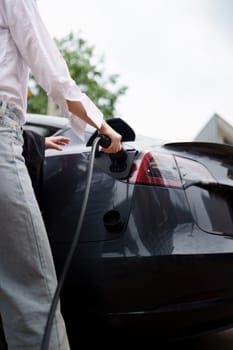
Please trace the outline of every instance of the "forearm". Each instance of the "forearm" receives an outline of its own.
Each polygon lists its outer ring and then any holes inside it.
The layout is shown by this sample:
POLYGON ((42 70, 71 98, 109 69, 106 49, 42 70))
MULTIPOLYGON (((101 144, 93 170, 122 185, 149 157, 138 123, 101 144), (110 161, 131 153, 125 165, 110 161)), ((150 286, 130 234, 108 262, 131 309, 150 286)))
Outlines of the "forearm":
POLYGON ((71 101, 67 100, 67 103, 69 111, 73 114, 77 116, 83 120, 83 121, 99 130, 99 128, 94 122, 87 114, 85 108, 84 108, 82 103, 78 101, 71 101))

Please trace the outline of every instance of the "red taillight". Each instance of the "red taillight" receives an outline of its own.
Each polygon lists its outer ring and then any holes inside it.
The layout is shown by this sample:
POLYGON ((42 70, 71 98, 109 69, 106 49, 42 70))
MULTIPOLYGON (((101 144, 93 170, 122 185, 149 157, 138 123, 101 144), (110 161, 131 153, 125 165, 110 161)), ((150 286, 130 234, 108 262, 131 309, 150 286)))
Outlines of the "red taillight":
POLYGON ((177 187, 181 189, 182 185, 179 174, 174 157, 170 155, 162 153, 148 152, 140 159, 133 170, 132 175, 130 181, 138 184, 155 185, 169 187, 177 187))

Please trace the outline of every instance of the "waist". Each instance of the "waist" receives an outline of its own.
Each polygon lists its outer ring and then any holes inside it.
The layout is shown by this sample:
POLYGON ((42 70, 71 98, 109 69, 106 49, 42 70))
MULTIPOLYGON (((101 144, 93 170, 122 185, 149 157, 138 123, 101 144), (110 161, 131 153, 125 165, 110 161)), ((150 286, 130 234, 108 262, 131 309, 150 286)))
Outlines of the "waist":
POLYGON ((15 107, 8 103, 7 101, 3 100, 0 97, 0 118, 5 116, 16 122, 19 126, 23 126, 21 125, 23 124, 22 119, 19 114, 20 114, 15 107))
POLYGON ((21 129, 23 124, 21 119, 17 111, 14 107, 10 105, 5 101, 0 99, 0 119, 1 125, 8 125, 12 127, 17 129, 21 129))

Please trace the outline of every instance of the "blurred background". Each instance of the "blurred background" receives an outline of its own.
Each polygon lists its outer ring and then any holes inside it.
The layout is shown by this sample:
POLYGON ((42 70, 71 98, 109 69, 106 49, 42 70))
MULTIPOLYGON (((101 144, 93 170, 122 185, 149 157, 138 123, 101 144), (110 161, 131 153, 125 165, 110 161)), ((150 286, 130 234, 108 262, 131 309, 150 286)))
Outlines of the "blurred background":
MULTIPOLYGON (((227 0, 120 0, 116 1, 102 0, 67 0, 59 2, 54 0, 37 0, 40 12, 52 36, 58 39, 62 39, 70 33, 83 39, 85 43, 94 49, 91 54, 92 57, 101 57, 104 74, 107 76, 116 75, 112 86, 113 96, 112 104, 114 115, 122 116, 138 133, 147 135, 164 140, 185 141, 193 140, 216 113, 231 126, 233 123, 233 0, 227 0)), ((107 89, 109 82, 104 86, 107 89)))

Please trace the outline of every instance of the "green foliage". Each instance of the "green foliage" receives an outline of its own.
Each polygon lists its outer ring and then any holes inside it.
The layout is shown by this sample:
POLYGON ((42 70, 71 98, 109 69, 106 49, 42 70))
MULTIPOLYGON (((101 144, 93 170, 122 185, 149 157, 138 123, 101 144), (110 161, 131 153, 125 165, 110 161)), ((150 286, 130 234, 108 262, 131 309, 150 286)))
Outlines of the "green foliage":
MULTIPOLYGON (((86 41, 78 35, 74 35, 73 33, 69 33, 66 37, 55 40, 60 51, 67 63, 71 76, 75 81, 82 91, 86 93, 91 99, 100 109, 106 118, 113 117, 116 113, 116 105, 119 97, 125 94, 127 90, 127 86, 119 86, 118 84, 119 74, 114 74, 109 76, 105 76, 104 67, 104 58, 95 56, 94 46, 90 46, 86 41)), ((33 113, 47 113, 47 96, 43 89, 37 84, 33 76, 30 76, 28 102, 28 112, 33 113)))
POLYGON ((27 111, 30 113, 46 114, 47 112, 48 99, 47 95, 43 89, 38 85, 37 84, 33 84, 31 83, 35 81, 32 75, 30 77, 30 82, 28 93, 28 106, 27 111), (30 86, 32 84, 32 86, 31 88, 30 86))

